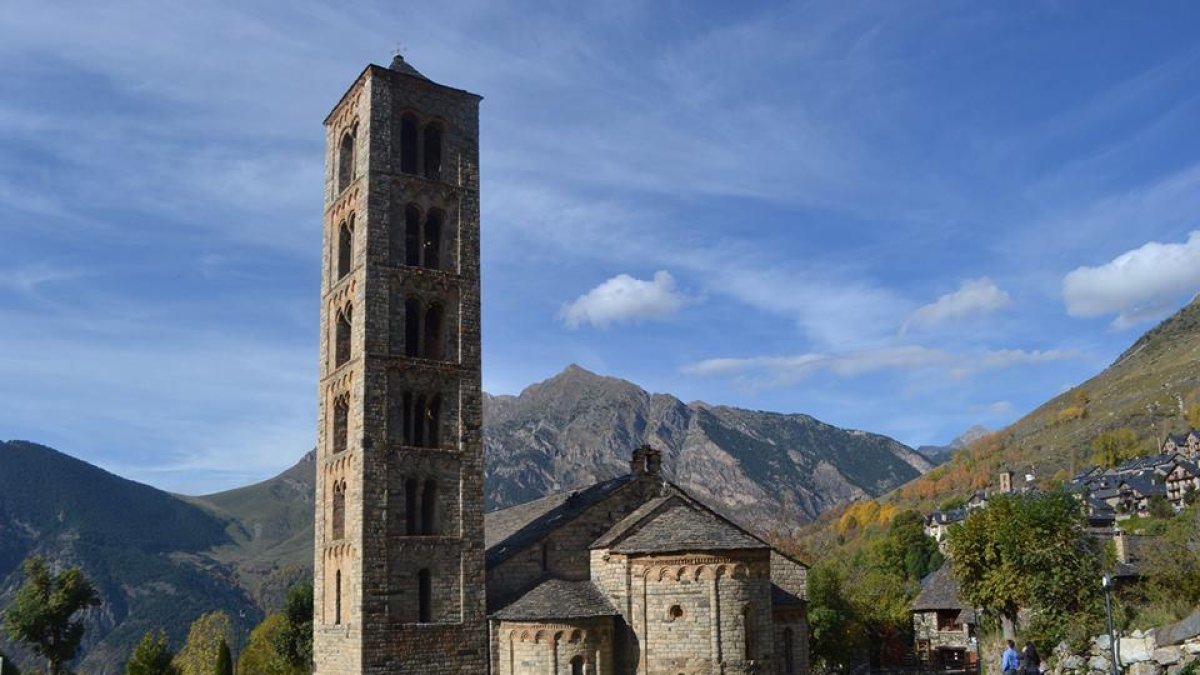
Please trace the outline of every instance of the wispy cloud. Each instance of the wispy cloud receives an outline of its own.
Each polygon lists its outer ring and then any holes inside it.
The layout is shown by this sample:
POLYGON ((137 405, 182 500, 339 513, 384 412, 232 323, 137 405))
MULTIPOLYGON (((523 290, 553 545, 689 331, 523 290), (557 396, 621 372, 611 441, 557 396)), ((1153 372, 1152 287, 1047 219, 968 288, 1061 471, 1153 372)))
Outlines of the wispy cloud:
POLYGON ((1200 231, 1193 231, 1184 243, 1149 242, 1138 248, 1125 252, 1106 264, 1093 267, 1078 267, 1063 278, 1062 291, 1068 314, 1077 317, 1094 317, 1115 314, 1112 324, 1114 328, 1123 329, 1161 317, 1176 307, 1181 297, 1193 295, 1200 291, 1200 231))
POLYGON ((934 302, 920 307, 910 315, 901 328, 901 334, 906 333, 909 328, 916 326, 927 326, 951 320, 956 320, 985 314, 1005 308, 1011 304, 1011 297, 987 277, 982 277, 977 279, 964 281, 958 290, 941 296, 934 302))
POLYGON ((627 274, 621 274, 607 280, 562 308, 560 318, 568 327, 573 329, 588 324, 601 329, 617 323, 663 318, 678 312, 687 301, 687 297, 676 289, 675 281, 669 272, 660 270, 649 280, 639 280, 627 274))
POLYGON ((850 378, 882 371, 910 372, 935 370, 955 378, 964 378, 983 370, 1002 369, 1020 365, 1049 362, 1077 358, 1076 354, 1058 350, 1031 351, 1019 350, 992 350, 976 353, 962 353, 911 345, 836 354, 813 353, 790 356, 769 356, 707 359, 684 367, 683 372, 688 375, 735 377, 754 386, 780 386, 791 385, 823 370, 841 378, 850 378))

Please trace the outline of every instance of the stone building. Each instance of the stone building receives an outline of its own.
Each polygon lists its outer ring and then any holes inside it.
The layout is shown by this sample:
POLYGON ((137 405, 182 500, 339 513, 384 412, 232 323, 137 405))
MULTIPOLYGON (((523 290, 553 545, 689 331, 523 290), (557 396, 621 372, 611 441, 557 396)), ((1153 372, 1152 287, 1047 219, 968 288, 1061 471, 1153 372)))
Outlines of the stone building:
POLYGON ((807 673, 806 568, 662 478, 660 452, 647 447, 635 451, 626 476, 489 514, 483 514, 480 306, 479 96, 430 81, 397 55, 390 68, 369 65, 325 119, 327 145, 323 235, 314 580, 314 672, 324 675, 375 674, 550 675, 807 673))
POLYGON ((915 651, 923 671, 940 671, 944 670, 977 671, 977 657, 972 640, 975 636, 976 621, 975 612, 960 599, 958 585, 948 563, 922 580, 922 589, 911 605, 913 620, 915 651))

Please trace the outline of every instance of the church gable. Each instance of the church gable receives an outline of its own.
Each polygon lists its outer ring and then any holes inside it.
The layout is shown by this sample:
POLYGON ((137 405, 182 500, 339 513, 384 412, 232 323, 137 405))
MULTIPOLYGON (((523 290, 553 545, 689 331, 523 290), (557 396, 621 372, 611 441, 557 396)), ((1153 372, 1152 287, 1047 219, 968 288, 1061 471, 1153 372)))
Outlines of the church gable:
POLYGON ((593 548, 607 548, 617 553, 629 554, 662 553, 684 551, 769 549, 767 544, 716 513, 691 500, 677 494, 652 500, 626 518, 593 544, 593 548))

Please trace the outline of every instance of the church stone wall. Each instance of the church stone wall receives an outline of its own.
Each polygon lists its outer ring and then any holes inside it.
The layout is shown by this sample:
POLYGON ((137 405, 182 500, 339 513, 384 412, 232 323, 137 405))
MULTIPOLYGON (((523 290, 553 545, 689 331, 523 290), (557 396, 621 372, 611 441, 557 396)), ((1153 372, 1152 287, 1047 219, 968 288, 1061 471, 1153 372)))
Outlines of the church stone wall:
POLYGON ((573 675, 573 664, 578 663, 584 675, 614 675, 620 671, 615 670, 612 657, 612 617, 598 617, 554 623, 507 621, 498 622, 494 629, 496 636, 496 675, 573 675))

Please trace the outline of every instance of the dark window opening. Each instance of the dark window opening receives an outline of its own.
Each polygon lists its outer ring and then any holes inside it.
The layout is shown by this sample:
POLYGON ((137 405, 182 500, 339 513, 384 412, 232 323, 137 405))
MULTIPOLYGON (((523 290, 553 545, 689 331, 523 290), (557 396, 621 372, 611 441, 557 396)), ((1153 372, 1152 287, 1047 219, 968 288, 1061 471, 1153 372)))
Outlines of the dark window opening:
POLYGON ((405 248, 404 265, 415 266, 420 265, 421 255, 421 244, 422 240, 420 230, 421 213, 417 207, 410 205, 405 210, 405 248))
POLYGON ((683 615, 683 611, 680 605, 672 605, 668 612, 669 620, 674 621, 681 618, 683 615))
POLYGON ((406 534, 412 536, 417 534, 418 514, 418 481, 414 478, 410 478, 405 481, 405 506, 406 534))
POLYGON ((422 447, 429 447, 434 448, 440 445, 440 412, 441 399, 439 395, 435 395, 430 397, 426 411, 426 419, 427 427, 425 438, 427 444, 422 447))
POLYGON ((575 656, 570 663, 572 675, 584 675, 584 658, 581 656, 575 656))
POLYGON ((785 668, 786 675, 794 675, 795 669, 793 646, 794 638, 793 630, 789 627, 784 629, 783 634, 783 644, 785 668))
POLYGON ((424 134, 424 171, 425 177, 434 180, 440 180, 441 172, 442 148, 442 131, 439 125, 431 124, 426 126, 424 134))
POLYGON ((418 170, 418 124, 414 115, 404 115, 401 122, 400 145, 401 165, 400 169, 402 173, 416 174, 418 170))
POLYGON ((335 358, 334 367, 339 367, 345 363, 350 359, 351 343, 351 332, 352 308, 349 307, 338 314, 335 332, 335 358))
POLYGON ((342 578, 341 571, 337 570, 335 578, 335 605, 334 624, 339 626, 342 622, 342 578))
POLYGON ((431 210, 428 214, 424 229, 423 248, 424 253, 423 258, 424 267, 432 269, 440 269, 441 231, 444 217, 441 211, 431 210))
POLYGON ((414 405, 414 398, 411 393, 405 392, 402 398, 403 417, 402 426, 403 431, 402 436, 404 445, 409 446, 414 446, 414 428, 416 423, 414 405))
POLYGON ((344 538, 345 508, 345 482, 336 482, 333 489, 332 520, 332 539, 339 540, 344 538))
POLYGON ((337 263, 337 278, 340 279, 346 276, 350 271, 352 263, 353 247, 353 221, 351 220, 340 224, 338 236, 337 263))
POLYGON ((347 448, 348 444, 348 426, 349 408, 348 401, 344 398, 340 398, 334 402, 332 451, 336 453, 344 452, 347 448))
POLYGON ((549 542, 543 542, 540 553, 541 553, 541 569, 544 573, 549 570, 550 546, 549 542))
POLYGON ((426 358, 439 360, 443 358, 443 314, 441 306, 435 303, 428 308, 425 316, 424 335, 424 354, 426 358))
POLYGON ((429 569, 421 569, 418 573, 418 622, 423 623, 430 623, 432 619, 431 575, 429 569))
POLYGON ((424 535, 434 535, 438 534, 437 529, 436 515, 437 495, 437 482, 433 479, 427 479, 424 484, 424 488, 422 493, 421 516, 421 533, 424 535))
POLYGON ((354 178, 354 154, 355 134, 352 130, 344 135, 340 144, 338 164, 338 192, 345 190, 354 178))
POLYGON ((746 605, 743 610, 744 648, 744 660, 753 660, 754 649, 752 626, 752 613, 750 605, 746 605))
POLYGON ((427 421, 426 398, 422 395, 418 395, 414 397, 414 433, 412 445, 415 447, 425 447, 425 442, 427 426, 427 421))
POLYGON ((405 301, 405 347, 404 352, 406 356, 415 357, 419 355, 419 341, 421 333, 420 320, 420 309, 418 301, 410 298, 405 301))

